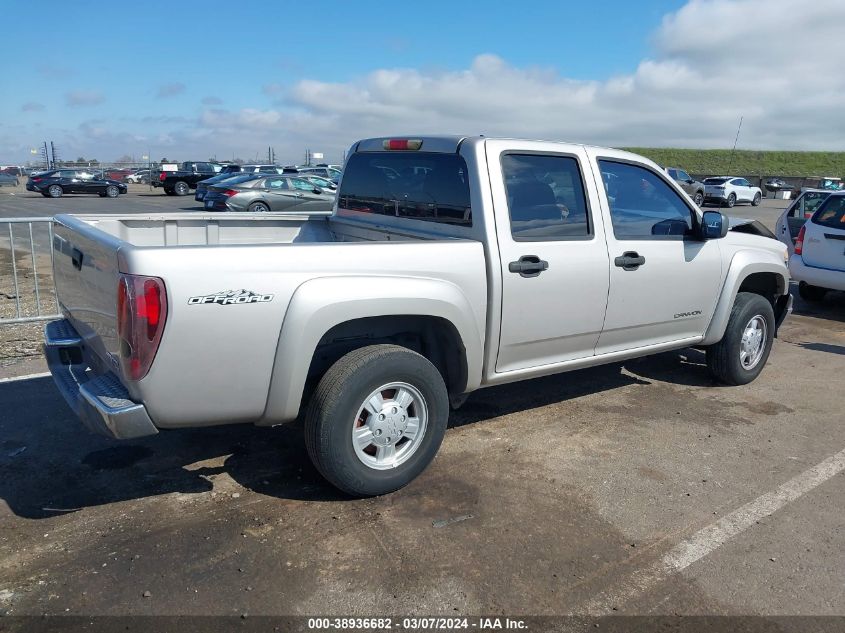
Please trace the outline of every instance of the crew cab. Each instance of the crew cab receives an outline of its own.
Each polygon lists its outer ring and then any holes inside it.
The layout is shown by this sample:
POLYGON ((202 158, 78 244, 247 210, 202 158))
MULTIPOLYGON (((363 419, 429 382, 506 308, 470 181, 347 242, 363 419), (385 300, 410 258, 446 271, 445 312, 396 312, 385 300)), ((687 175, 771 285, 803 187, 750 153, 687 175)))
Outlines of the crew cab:
POLYGON ((160 171, 157 178, 152 179, 151 184, 155 187, 162 187, 167 195, 183 196, 188 194, 191 189, 195 189, 198 182, 222 173, 234 172, 240 172, 240 165, 225 165, 209 162, 189 162, 182 162, 178 171, 160 171))
POLYGON ((719 211, 704 211, 654 162, 624 151, 564 143, 476 137, 367 138, 351 146, 332 213, 323 217, 241 214, 226 216, 203 214, 56 216, 53 269, 63 318, 45 327, 45 353, 59 391, 89 428, 117 438, 134 438, 166 429, 240 423, 273 426, 304 418, 306 451, 328 481, 351 495, 378 495, 399 489, 430 464, 445 434, 449 411, 477 389, 692 346, 705 349, 709 374, 732 386, 751 382, 765 366, 777 329, 791 308, 785 246, 744 222, 729 232, 729 219, 719 211))

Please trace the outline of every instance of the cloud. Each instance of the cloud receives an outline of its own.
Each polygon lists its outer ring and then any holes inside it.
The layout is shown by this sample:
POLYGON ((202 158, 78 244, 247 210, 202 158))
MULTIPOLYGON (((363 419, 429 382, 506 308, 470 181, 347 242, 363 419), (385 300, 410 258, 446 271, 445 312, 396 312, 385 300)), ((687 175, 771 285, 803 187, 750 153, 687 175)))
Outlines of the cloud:
POLYGON ((262 91, 265 95, 273 97, 278 97, 284 93, 285 87, 280 83, 273 83, 269 84, 262 85, 262 91))
POLYGON ((21 107, 21 112, 39 112, 45 110, 45 105, 37 102, 25 102, 21 107))
POLYGON ((66 104, 71 107, 83 107, 96 105, 105 101, 105 97, 99 91, 78 90, 66 93, 65 98, 66 104))
POLYGON ((173 97, 182 93, 185 91, 185 85, 180 82, 174 82, 159 86, 156 93, 156 98, 168 98, 173 97))
POLYGON ((205 96, 201 101, 202 104, 211 106, 216 105, 221 105, 224 101, 218 97, 214 96, 205 96))

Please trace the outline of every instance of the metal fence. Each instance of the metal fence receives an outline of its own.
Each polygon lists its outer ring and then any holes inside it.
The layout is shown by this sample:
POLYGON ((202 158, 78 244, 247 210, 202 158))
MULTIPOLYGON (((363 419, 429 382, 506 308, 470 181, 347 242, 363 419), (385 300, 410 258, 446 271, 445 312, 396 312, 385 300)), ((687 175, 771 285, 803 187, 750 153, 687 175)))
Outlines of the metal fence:
POLYGON ((60 318, 58 302, 56 295, 52 262, 53 218, 35 217, 31 218, 0 218, 0 325, 43 321, 60 318))

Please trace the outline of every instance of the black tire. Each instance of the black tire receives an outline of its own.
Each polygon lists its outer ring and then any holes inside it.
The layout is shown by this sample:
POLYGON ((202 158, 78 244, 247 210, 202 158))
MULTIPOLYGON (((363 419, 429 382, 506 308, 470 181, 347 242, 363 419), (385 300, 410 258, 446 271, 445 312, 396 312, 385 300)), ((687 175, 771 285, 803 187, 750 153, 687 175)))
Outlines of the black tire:
POLYGON ((755 293, 739 292, 736 297, 722 341, 706 348, 706 360, 709 373, 718 380, 728 385, 743 385, 751 382, 759 375, 766 363, 770 353, 774 336, 775 322, 774 312, 771 303, 765 298, 755 293), (754 318, 762 318, 765 322, 765 331, 762 336, 763 349, 761 355, 753 367, 748 368, 744 366, 740 359, 743 336, 747 326, 754 318))
POLYGON ((262 201, 257 201, 252 203, 248 206, 247 211, 251 213, 265 213, 270 211, 269 205, 262 201))
POLYGON ((756 193, 752 203, 753 206, 759 206, 761 202, 761 193, 756 193))
POLYGON ((728 198, 726 204, 727 208, 732 208, 735 206, 736 202, 736 195, 733 193, 731 193, 728 198))
POLYGON ((110 185, 106 187, 104 195, 111 198, 117 198, 120 194, 120 188, 114 185, 110 185))
POLYGON ((409 349, 393 345, 382 344, 360 348, 349 353, 336 362, 321 379, 309 403, 305 421, 305 441, 310 458, 319 472, 336 487, 353 496, 377 496, 400 489, 422 473, 434 458, 445 434, 449 412, 448 393, 441 374, 430 361, 409 349), (352 434, 357 414, 366 398, 381 386, 400 381, 410 385, 421 394, 428 412, 428 420, 417 447, 405 461, 392 468, 381 470, 366 465, 358 456, 352 442, 352 434))
POLYGON ((48 189, 47 193, 49 197, 54 198, 59 198, 64 194, 62 187, 58 185, 51 185, 48 189))
POLYGON ((829 290, 822 287, 811 285, 805 282, 801 281, 798 288, 800 297, 806 301, 814 303, 823 301, 823 300, 829 290))
POLYGON ((173 191, 176 196, 183 196, 187 195, 190 191, 190 187, 186 182, 182 181, 177 181, 173 187, 173 191))
POLYGON ((695 204, 699 207, 703 206, 704 200, 704 196, 703 192, 699 191, 697 191, 694 196, 693 199, 695 204))

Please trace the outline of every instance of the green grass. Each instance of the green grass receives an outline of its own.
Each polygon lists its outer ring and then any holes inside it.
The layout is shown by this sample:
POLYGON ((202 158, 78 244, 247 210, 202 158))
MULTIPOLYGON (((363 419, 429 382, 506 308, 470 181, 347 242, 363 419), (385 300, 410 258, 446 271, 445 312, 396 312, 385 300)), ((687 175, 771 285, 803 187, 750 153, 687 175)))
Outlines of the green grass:
POLYGON ((665 167, 680 167, 691 173, 699 175, 723 175, 802 177, 845 176, 845 152, 756 151, 752 150, 737 150, 731 160, 731 150, 726 149, 712 150, 661 148, 624 148, 627 150, 644 156, 665 167))

